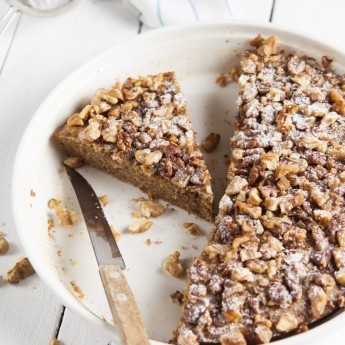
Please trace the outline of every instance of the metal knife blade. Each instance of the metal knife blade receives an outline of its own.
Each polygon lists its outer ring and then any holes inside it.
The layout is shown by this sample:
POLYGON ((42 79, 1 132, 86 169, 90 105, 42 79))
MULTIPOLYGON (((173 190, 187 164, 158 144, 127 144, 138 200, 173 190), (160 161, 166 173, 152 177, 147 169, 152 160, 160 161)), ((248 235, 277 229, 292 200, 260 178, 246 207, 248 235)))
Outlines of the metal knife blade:
POLYGON ((126 268, 125 263, 116 242, 99 200, 93 189, 86 179, 75 170, 65 165, 65 169, 70 180, 78 200, 86 224, 97 261, 99 266, 104 265, 118 265, 122 270, 126 268))

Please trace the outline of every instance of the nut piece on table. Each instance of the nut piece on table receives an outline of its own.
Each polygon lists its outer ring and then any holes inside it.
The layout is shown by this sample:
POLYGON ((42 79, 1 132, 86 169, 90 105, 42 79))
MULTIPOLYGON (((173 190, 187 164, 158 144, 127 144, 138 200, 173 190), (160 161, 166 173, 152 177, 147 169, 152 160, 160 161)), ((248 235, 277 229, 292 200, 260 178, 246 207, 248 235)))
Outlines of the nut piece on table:
POLYGON ((241 331, 237 329, 233 329, 235 330, 230 330, 230 331, 224 334, 220 337, 220 341, 221 345, 245 345, 247 344, 245 339, 241 331))
POLYGON ((147 218, 143 218, 133 223, 128 226, 128 231, 130 231, 132 233, 140 233, 145 232, 150 229, 151 225, 152 227, 153 222, 146 219, 147 218))
POLYGON ((187 230, 190 235, 195 236, 201 236, 202 234, 202 232, 199 228, 195 223, 190 223, 186 222, 182 224, 185 229, 187 230))
POLYGON ((15 284, 19 283, 20 280, 24 279, 29 276, 34 274, 36 272, 35 271, 32 266, 28 259, 29 258, 22 258, 17 261, 17 262, 7 273, 5 280, 9 283, 11 284, 15 284))
POLYGON ((83 159, 79 157, 70 157, 64 160, 64 164, 70 167, 71 168, 75 169, 81 167, 84 163, 83 159))
POLYGON ((175 251, 175 252, 169 255, 167 259, 164 263, 164 269, 168 272, 173 276, 179 278, 183 277, 184 273, 185 273, 185 269, 179 258, 180 257, 180 253, 177 251, 175 251))
POLYGON ((286 314, 286 315, 281 316, 276 326, 276 329, 280 332, 289 332, 297 328, 298 324, 298 320, 297 319, 294 315, 290 314, 286 314))
POLYGON ((8 242, 2 233, 0 233, 0 254, 2 254, 6 253, 9 249, 9 244, 8 242))
POLYGON ((212 132, 212 133, 209 134, 202 143, 202 145, 203 149, 207 152, 212 152, 218 146, 220 139, 220 135, 212 132))

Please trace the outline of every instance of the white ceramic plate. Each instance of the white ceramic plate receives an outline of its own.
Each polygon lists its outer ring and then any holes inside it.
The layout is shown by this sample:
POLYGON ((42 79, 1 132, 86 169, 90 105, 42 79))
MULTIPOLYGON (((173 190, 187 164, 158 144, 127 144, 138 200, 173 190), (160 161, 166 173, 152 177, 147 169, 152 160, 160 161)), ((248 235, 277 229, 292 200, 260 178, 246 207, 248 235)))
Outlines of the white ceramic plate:
MULTIPOLYGON (((123 80, 128 76, 152 74, 158 72, 174 70, 188 99, 194 127, 197 131, 199 141, 212 131, 221 134, 222 139, 218 150, 205 158, 213 175, 218 199, 224 188, 226 166, 223 155, 228 153, 228 141, 232 131, 231 123, 235 115, 236 85, 221 88, 215 84, 216 77, 222 72, 226 72, 231 64, 238 64, 241 51, 248 46, 248 40, 260 33, 266 36, 273 34, 279 36, 279 46, 320 59, 325 53, 336 61, 333 66, 340 72, 344 72, 345 56, 339 51, 310 38, 269 25, 260 25, 220 22, 216 23, 196 24, 160 29, 137 37, 109 50, 80 68, 58 86, 43 103, 33 118, 22 139, 15 162, 13 181, 13 211, 18 231, 29 258, 41 278, 58 296, 64 304, 86 319, 108 331, 114 336, 111 315, 101 283, 96 262, 84 223, 80 221, 71 230, 56 226, 48 237, 47 219, 54 217, 46 205, 50 198, 61 197, 65 206, 80 212, 74 193, 61 165, 63 157, 51 140, 52 133, 73 113, 88 101, 98 87, 110 87, 116 78, 123 80), (71 286, 71 282, 75 282, 85 296, 80 299, 71 286), (32 189, 37 195, 31 195, 32 189)), ((178 320, 179 308, 170 302, 169 295, 178 289, 183 290, 183 281, 167 275, 162 271, 162 264, 169 253, 179 249, 183 261, 190 262, 199 252, 207 238, 195 239, 186 233, 181 224, 187 221, 196 222, 207 234, 213 226, 176 208, 171 208, 162 216, 154 220, 154 225, 148 232, 136 235, 126 234, 125 229, 133 220, 130 214, 134 209, 130 199, 143 195, 136 189, 86 165, 80 170, 93 186, 98 195, 109 194, 109 204, 105 209, 108 220, 122 235, 119 245, 127 265, 126 275, 139 305, 143 318, 151 339, 167 343, 178 320), (163 243, 147 246, 145 242, 147 238, 163 243)), ((310 341, 315 344, 316 340, 342 323, 345 315, 340 315, 329 322, 309 332, 279 342, 279 344, 300 344, 310 341)))

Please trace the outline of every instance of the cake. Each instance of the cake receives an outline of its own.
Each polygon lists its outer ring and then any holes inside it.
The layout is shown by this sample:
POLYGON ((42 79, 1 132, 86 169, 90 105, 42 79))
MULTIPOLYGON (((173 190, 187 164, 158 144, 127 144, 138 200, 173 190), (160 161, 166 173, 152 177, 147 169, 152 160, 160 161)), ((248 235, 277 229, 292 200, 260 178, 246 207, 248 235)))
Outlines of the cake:
POLYGON ((228 173, 228 185, 219 206, 214 228, 200 256, 195 259, 188 272, 180 320, 172 342, 179 345, 215 344, 230 345, 263 344, 293 334, 305 331, 316 322, 345 306, 345 207, 344 203, 345 179, 345 78, 337 75, 330 68, 331 59, 322 57, 322 65, 309 57, 278 51, 275 37, 263 38, 259 36, 250 43, 255 47, 244 52, 241 61, 241 70, 238 82, 240 90, 234 136, 231 140, 232 157, 228 173))
POLYGON ((54 138, 69 156, 82 158, 86 162, 113 175, 123 181, 131 183, 146 192, 150 192, 153 197, 161 198, 176 205, 209 221, 213 220, 213 196, 211 188, 211 178, 193 132, 190 117, 186 107, 186 97, 182 94, 173 72, 169 72, 146 77, 128 78, 123 85, 116 81, 111 90, 99 89, 89 105, 85 106, 80 112, 72 115, 63 126, 54 133, 54 138))

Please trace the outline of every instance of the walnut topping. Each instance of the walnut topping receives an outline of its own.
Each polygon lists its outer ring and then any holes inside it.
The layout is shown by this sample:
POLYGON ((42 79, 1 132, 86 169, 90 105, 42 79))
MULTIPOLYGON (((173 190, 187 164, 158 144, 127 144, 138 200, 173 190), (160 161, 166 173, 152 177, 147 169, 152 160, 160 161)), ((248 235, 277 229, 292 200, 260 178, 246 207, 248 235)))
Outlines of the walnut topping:
POLYGON ((340 270, 335 272, 335 277, 338 283, 342 285, 345 285, 345 268, 341 268, 340 270))
POLYGON ((223 345, 247 345, 247 343, 242 333, 239 329, 233 329, 224 334, 220 336, 220 344, 223 345))
POLYGON ((202 145, 203 149, 207 152, 211 152, 215 150, 218 145, 220 140, 220 134, 210 133, 205 139, 202 143, 202 145))
POLYGON ((257 206, 261 204, 262 200, 259 195, 257 188, 252 188, 249 193, 247 201, 250 204, 257 206))
POLYGON ((240 201, 236 201, 237 206, 244 212, 248 214, 252 217, 256 219, 260 217, 261 215, 262 210, 261 207, 251 205, 240 201))
POLYGON ((267 153, 266 153, 261 156, 261 162, 265 164, 267 169, 270 170, 274 171, 277 168, 279 160, 279 154, 278 154, 271 151, 267 153))
POLYGON ((320 210, 314 210, 313 212, 316 219, 321 221, 322 222, 326 223, 330 222, 330 221, 332 217, 332 213, 328 211, 320 210))
POLYGON ((300 170, 299 166, 297 165, 291 164, 284 164, 280 163, 277 168, 275 172, 275 176, 279 179, 289 174, 297 174, 300 170))
POLYGON ((179 278, 183 277, 185 272, 185 269, 179 258, 180 258, 180 254, 177 250, 175 252, 169 255, 167 259, 164 263, 164 269, 168 272, 173 276, 179 278))
POLYGON ((316 285, 312 285, 309 290, 308 293, 308 297, 310 301, 311 305, 311 310, 312 314, 315 318, 319 318, 323 314, 328 301, 328 300, 327 296, 322 288, 316 285))
POLYGON ((67 120, 67 126, 71 127, 76 126, 83 126, 84 124, 84 122, 82 118, 80 118, 78 113, 74 114, 67 120))
POLYGON ((248 185, 248 184, 247 180, 241 177, 237 176, 235 176, 231 181, 228 186, 225 192, 226 194, 231 196, 232 195, 238 194, 242 189, 248 185))
POLYGON ((147 218, 143 218, 133 223, 128 226, 128 231, 135 234, 145 232, 149 230, 153 224, 153 222, 146 219, 147 218))
POLYGON ((272 36, 263 41, 257 51, 258 55, 267 57, 273 54, 276 54, 277 47, 277 43, 276 42, 277 38, 276 36, 272 36))
POLYGON ((20 280, 24 279, 29 276, 34 274, 36 272, 35 271, 32 266, 28 259, 29 258, 21 258, 7 273, 5 280, 9 283, 11 284, 15 284, 19 283, 20 280))
POLYGON ((240 268, 235 268, 232 270, 231 277, 234 281, 240 281, 238 282, 247 281, 252 281, 253 279, 253 275, 249 269, 238 267, 240 268))
POLYGON ((281 332, 289 332, 297 328, 298 326, 298 321, 296 317, 292 314, 287 314, 281 316, 276 326, 276 329, 281 332))

